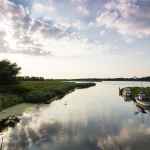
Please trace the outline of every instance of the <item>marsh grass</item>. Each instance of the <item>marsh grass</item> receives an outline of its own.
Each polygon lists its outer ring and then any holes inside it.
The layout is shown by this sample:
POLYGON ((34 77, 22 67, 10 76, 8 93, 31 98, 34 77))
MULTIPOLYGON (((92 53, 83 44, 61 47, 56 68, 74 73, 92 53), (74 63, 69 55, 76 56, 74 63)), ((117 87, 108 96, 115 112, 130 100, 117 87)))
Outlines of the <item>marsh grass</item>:
POLYGON ((70 92, 76 88, 87 88, 96 84, 94 83, 82 83, 68 82, 64 82, 56 81, 58 82, 52 81, 25 81, 20 84, 22 85, 14 86, 0 86, 0 94, 1 109, 23 102, 36 103, 49 103, 53 101, 55 97, 59 97, 58 98, 62 97, 70 92))
POLYGON ((12 106, 22 102, 22 98, 21 97, 17 95, 5 94, 0 94, 0 110, 1 110, 10 106, 12 106))
MULTIPOLYGON (((134 99, 136 95, 137 96, 141 91, 143 94, 150 94, 150 87, 128 87, 130 88, 132 92, 131 97, 132 98, 134 99)), ((120 89, 120 94, 122 94, 122 92, 124 88, 120 89)))

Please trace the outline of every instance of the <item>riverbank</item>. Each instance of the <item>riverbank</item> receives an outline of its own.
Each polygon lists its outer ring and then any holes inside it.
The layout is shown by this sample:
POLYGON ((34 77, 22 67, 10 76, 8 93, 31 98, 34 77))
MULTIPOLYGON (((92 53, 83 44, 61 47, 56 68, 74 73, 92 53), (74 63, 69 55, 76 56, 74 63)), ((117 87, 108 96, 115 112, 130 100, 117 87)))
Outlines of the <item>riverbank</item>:
POLYGON ((94 83, 80 83, 70 82, 52 81, 25 81, 20 84, 21 85, 13 86, 0 86, 0 110, 2 110, 11 106, 13 106, 17 104, 25 102, 30 103, 37 103, 35 104, 44 103, 49 103, 55 100, 56 99, 60 98, 77 88, 86 88, 97 85, 94 83))
MULTIPOLYGON (((135 99, 135 95, 136 96, 141 92, 144 94, 150 94, 150 87, 129 87, 131 90, 132 91, 131 96, 132 99, 135 99)), ((122 88, 121 90, 120 88, 119 94, 122 95, 122 92, 124 88, 122 88)))

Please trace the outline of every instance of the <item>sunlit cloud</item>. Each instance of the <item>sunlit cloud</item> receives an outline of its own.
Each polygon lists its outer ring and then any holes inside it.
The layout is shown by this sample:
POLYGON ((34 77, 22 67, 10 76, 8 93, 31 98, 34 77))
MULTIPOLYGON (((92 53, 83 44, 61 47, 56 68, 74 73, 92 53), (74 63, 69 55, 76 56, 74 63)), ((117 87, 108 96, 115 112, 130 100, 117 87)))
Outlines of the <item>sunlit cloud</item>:
MULTIPOLYGON (((124 36, 134 36, 137 38, 141 37, 144 35, 150 35, 150 19, 149 14, 148 16, 150 10, 149 9, 150 4, 148 0, 145 0, 146 3, 147 1, 147 5, 143 4, 145 3, 139 3, 138 5, 138 0, 132 0, 128 1, 124 0, 118 0, 114 1, 111 1, 104 5, 104 7, 106 10, 98 17, 97 18, 97 22, 99 25, 103 25, 107 27, 105 28, 116 28, 118 33, 119 33, 124 36)), ((126 40, 130 42, 132 40, 126 40)))
MULTIPOLYGON (((138 53, 144 56, 149 55, 148 49, 149 45, 150 25, 149 8, 150 4, 148 0, 141 1, 139 0, 113 0, 99 1, 95 0, 91 1, 87 0, 68 0, 64 1, 54 0, 56 1, 48 0, 42 0, 44 1, 36 0, 29 1, 23 0, 2 0, 0 7, 0 16, 1 20, 0 25, 0 46, 1 60, 3 55, 14 54, 20 54, 24 56, 47 58, 72 59, 80 60, 84 59, 98 64, 98 59, 104 54, 106 58, 105 60, 113 58, 107 55, 120 55, 121 57, 126 55, 135 54, 142 50, 144 53, 138 53)), ((107 62, 102 63, 107 65, 107 62)))
POLYGON ((20 5, 16 5, 6 0, 4 0, 1 4, 1 14, 2 18, 0 26, 1 30, 1 37, 2 41, 1 46, 2 44, 3 49, 0 50, 11 53, 20 53, 30 55, 36 55, 40 56, 44 55, 48 55, 52 52, 45 48, 47 47, 46 46, 50 40, 59 39, 64 37, 67 36, 67 32, 63 29, 58 27, 51 26, 36 19, 30 17, 28 9, 26 9, 20 5))

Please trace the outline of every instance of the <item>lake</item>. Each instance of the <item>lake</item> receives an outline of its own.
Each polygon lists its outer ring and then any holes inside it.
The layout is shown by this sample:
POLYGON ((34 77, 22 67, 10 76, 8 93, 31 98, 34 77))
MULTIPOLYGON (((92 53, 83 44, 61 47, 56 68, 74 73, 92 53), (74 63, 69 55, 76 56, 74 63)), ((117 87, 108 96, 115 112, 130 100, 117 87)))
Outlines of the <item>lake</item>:
MULTIPOLYGON (((32 110, 23 114, 17 118, 12 119, 11 121, 5 120, 1 121, 0 129, 2 133, 0 137, 1 146, 3 150, 72 150, 134 150, 149 150, 150 144, 150 122, 149 118, 150 114, 149 111, 136 105, 133 101, 129 99, 125 99, 119 95, 119 87, 122 88, 128 86, 133 86, 133 82, 105 81, 106 82, 97 82, 95 86, 90 88, 84 89, 79 89, 67 95, 61 99, 53 102, 41 108, 40 109, 37 105, 37 109, 32 110)), ((145 86, 150 86, 150 82, 135 82, 134 83, 135 86, 141 86, 141 83, 145 86)))

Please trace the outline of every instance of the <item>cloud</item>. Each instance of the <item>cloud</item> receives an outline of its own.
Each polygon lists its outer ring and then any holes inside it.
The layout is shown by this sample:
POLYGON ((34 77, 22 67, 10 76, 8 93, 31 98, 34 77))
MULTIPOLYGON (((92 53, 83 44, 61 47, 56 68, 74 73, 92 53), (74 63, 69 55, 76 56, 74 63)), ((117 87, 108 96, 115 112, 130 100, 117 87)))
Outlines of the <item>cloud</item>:
POLYGON ((30 9, 30 16, 38 18, 45 16, 48 16, 46 15, 52 13, 56 10, 55 9, 52 4, 53 3, 49 1, 49 4, 48 5, 44 5, 41 3, 37 2, 33 3, 32 7, 30 9))
POLYGON ((78 6, 76 10, 80 13, 84 15, 89 15, 89 11, 85 8, 87 7, 79 6, 78 6))
POLYGON ((112 1, 107 3, 104 5, 105 11, 98 17, 97 18, 97 22, 99 26, 106 26, 106 28, 112 28, 117 29, 117 32, 122 35, 125 36, 133 36, 138 38, 143 36, 150 35, 150 18, 149 13, 150 15, 150 8, 149 10, 150 5, 150 1, 148 0, 144 0, 143 4, 141 1, 141 3, 137 0, 115 0, 117 1, 112 1), (145 4, 146 2, 146 6, 145 4))
POLYGON ((106 12, 104 13, 99 17, 97 19, 98 24, 101 25, 106 25, 106 28, 113 28, 114 26, 112 25, 116 22, 118 15, 118 13, 116 12, 110 13, 112 12, 106 12))
MULTIPOLYGON (((92 120, 94 114, 88 114, 83 110, 79 118, 78 116, 69 118, 64 116, 66 112, 62 113, 62 107, 58 114, 58 112, 54 116, 57 104, 53 104, 53 107, 44 108, 44 109, 41 108, 32 112, 24 113, 21 117, 19 123, 12 127, 14 128, 9 127, 6 132, 3 132, 5 144, 3 144, 3 148, 11 150, 12 149, 43 149, 44 144, 46 144, 48 150, 50 146, 52 150, 53 149, 63 149, 64 144, 66 142, 65 149, 75 149, 76 147, 75 143, 79 144, 78 145, 78 149, 105 149, 103 150, 112 149, 117 150, 121 147, 128 150, 137 149, 139 150, 147 148, 147 143, 149 143, 149 138, 146 136, 150 134, 150 128, 148 124, 140 123, 134 119, 127 119, 120 122, 116 122, 116 119, 118 119, 118 113, 120 112, 108 111, 102 112, 98 115, 99 119, 92 120), (114 120, 112 121, 111 119, 112 115, 114 120), (96 130, 90 130, 92 129, 98 129, 96 130), (145 144, 142 144, 144 140, 145 144)), ((147 113, 143 118, 148 117, 147 113)))
POLYGON ((1 22, 0 25, 0 45, 1 47, 0 52, 11 53, 18 53, 30 55, 38 55, 36 56, 50 55, 51 51, 50 50, 46 48, 47 44, 52 40, 58 40, 67 36, 69 36, 66 28, 60 28, 57 26, 50 26, 49 24, 41 22, 41 21, 30 17, 28 9, 27 9, 20 5, 16 5, 13 3, 6 0, 5 0, 1 2, 0 9, 1 22))
POLYGON ((88 27, 92 27, 96 24, 94 22, 90 22, 87 26, 88 27))
POLYGON ((124 120, 122 123, 122 125, 120 130, 118 134, 115 136, 112 134, 107 135, 107 137, 105 138, 99 138, 98 141, 98 147, 102 149, 118 149, 118 143, 122 143, 123 148, 128 150, 137 149, 145 149, 145 145, 142 145, 141 139, 144 139, 145 142, 148 143, 148 139, 144 137, 146 136, 144 135, 148 135, 150 132, 150 128, 145 126, 144 124, 138 124, 138 123, 133 121, 133 120, 130 119, 125 122, 124 120), (129 144, 124 144, 127 143, 129 144))
POLYGON ((72 0, 72 2, 81 3, 86 3, 88 1, 86 0, 72 0))
POLYGON ((105 33, 104 29, 103 31, 100 32, 100 35, 104 35, 105 33))
POLYGON ((72 22, 72 27, 73 27, 79 30, 84 29, 85 29, 85 25, 83 21, 79 20, 75 21, 73 24, 72 22))

